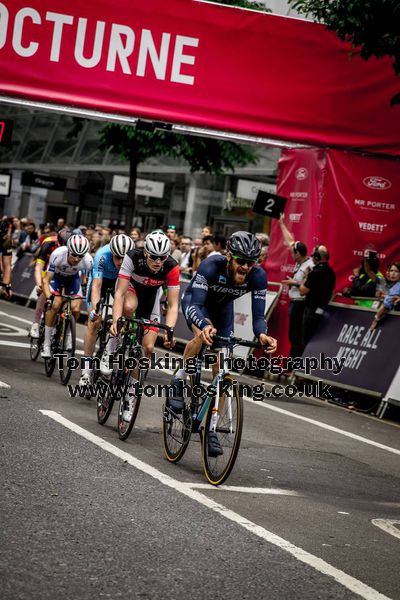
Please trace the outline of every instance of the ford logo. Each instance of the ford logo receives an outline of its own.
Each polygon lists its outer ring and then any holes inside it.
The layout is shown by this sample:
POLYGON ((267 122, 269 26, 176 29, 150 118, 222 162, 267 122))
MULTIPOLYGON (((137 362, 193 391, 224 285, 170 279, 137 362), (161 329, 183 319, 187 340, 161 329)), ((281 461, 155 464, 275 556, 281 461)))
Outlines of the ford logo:
POLYGON ((300 168, 296 170, 295 175, 295 176, 297 180, 303 180, 307 179, 308 175, 308 170, 305 168, 300 168))
POLYGON ((392 184, 390 181, 382 177, 375 176, 371 176, 363 179, 363 182, 365 186, 371 189, 380 190, 385 190, 391 188, 392 184))

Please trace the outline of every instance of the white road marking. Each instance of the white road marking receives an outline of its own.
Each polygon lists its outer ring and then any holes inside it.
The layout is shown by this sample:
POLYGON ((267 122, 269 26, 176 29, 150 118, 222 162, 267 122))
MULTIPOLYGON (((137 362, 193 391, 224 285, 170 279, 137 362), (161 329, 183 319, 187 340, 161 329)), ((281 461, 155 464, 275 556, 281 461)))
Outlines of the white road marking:
POLYGON ((348 515, 351 513, 343 511, 338 511, 338 514, 348 515))
POLYGON ((372 519, 372 524, 378 527, 387 533, 391 534, 391 535, 400 539, 400 529, 397 527, 395 527, 396 524, 400 526, 400 520, 380 519, 372 519))
POLYGON ((221 485, 217 487, 210 484, 202 483, 188 483, 187 486, 193 489, 215 490, 220 491, 224 491, 246 493, 273 495, 300 496, 297 492, 278 488, 270 488, 248 487, 239 486, 221 485))
MULTIPOLYGON (((393 448, 358 435, 318 421, 299 415, 278 407, 269 404, 265 402, 256 402, 258 407, 266 409, 286 415, 311 424, 316 426, 350 438, 375 447, 395 454, 400 455, 400 449, 393 448)), ((253 403, 255 402, 250 398, 244 396, 244 399, 253 403)))
POLYGON ((13 331, 2 331, 1 330, 0 335, 9 336, 7 337, 22 336, 26 337, 27 331, 18 327, 1 322, 0 327, 5 327, 6 329, 10 329, 13 331))
POLYGON ((30 348, 30 344, 25 342, 17 342, 5 340, 0 340, 0 346, 18 347, 25 348, 30 348))
POLYGON ((70 430, 106 451, 167 486, 188 497, 242 527, 257 536, 287 552, 300 561, 310 566, 319 572, 332 578, 338 583, 366 600, 390 600, 388 597, 353 577, 338 569, 321 559, 296 546, 290 542, 280 537, 222 505, 212 500, 195 490, 186 483, 182 483, 161 472, 110 443, 70 421, 53 411, 47 410, 39 410, 42 414, 51 418, 70 430))
MULTIPOLYGON (((26 348, 30 348, 30 344, 29 343, 17 342, 5 340, 0 340, 0 346, 19 347, 26 348)), ((83 355, 85 351, 81 350, 77 350, 76 349, 75 354, 79 355, 83 355)))
POLYGON ((8 384, 4 382, 0 381, 0 388, 6 388, 8 389, 12 387, 8 384))
MULTIPOLYGON (((2 311, 0 311, 0 315, 9 317, 19 321, 22 322, 26 323, 30 325, 32 324, 32 320, 29 320, 6 313, 2 311)), ((80 338, 76 338, 76 342, 77 341, 83 344, 84 342, 84 340, 80 338)))

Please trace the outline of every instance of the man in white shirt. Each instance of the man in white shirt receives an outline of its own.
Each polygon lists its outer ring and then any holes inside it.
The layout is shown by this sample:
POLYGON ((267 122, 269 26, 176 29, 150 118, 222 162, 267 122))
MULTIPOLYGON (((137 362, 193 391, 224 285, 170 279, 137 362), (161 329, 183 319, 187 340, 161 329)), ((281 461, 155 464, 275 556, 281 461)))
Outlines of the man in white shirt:
POLYGON ((290 301, 289 310, 289 339, 291 346, 289 357, 294 359, 302 355, 304 348, 302 342, 302 325, 305 303, 299 289, 305 280, 309 271, 313 269, 314 263, 312 259, 307 254, 307 248, 305 244, 299 241, 295 241, 293 236, 286 227, 283 213, 280 218, 280 224, 282 233, 286 244, 291 248, 295 262, 295 265, 292 277, 288 277, 281 282, 289 286, 289 297, 290 301))

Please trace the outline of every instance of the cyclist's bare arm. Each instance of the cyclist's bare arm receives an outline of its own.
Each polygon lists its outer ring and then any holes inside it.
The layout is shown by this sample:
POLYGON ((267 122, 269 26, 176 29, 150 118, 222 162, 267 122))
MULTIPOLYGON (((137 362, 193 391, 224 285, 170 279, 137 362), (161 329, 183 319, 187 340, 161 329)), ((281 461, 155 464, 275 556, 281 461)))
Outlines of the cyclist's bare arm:
MULTIPOLYGON (((180 288, 168 288, 167 293, 167 299, 168 307, 166 317, 166 324, 170 327, 174 328, 176 324, 178 316, 180 288)), ((170 348, 174 346, 176 340, 168 341, 168 336, 166 330, 164 333, 164 347, 170 348)))
POLYGON ((53 272, 46 272, 45 276, 43 279, 43 289, 46 299, 49 299, 52 294, 50 287, 50 283, 53 278, 53 272))
POLYGON ((100 278, 95 278, 92 280, 91 289, 91 299, 90 297, 92 308, 95 310, 100 300, 101 296, 102 279, 100 278))
POLYGON ((42 286, 42 275, 44 267, 44 263, 38 260, 37 260, 35 265, 34 272, 34 277, 37 288, 41 288, 42 286))
POLYGON ((130 281, 127 279, 119 277, 117 283, 113 306, 113 311, 112 316, 113 320, 112 325, 110 329, 112 335, 116 336, 118 332, 117 331, 117 324, 118 320, 123 314, 124 301, 129 287, 130 281))

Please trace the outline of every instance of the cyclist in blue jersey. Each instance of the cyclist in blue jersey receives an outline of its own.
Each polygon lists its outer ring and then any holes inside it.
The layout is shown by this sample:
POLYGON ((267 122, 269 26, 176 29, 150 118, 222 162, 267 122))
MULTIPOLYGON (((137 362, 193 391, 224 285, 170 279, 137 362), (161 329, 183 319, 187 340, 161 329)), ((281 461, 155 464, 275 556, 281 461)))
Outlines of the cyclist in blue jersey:
MULTIPOLYGON (((101 298, 104 298, 108 290, 111 290, 113 295, 120 268, 122 264, 125 254, 135 246, 133 240, 123 233, 115 236, 111 239, 110 243, 100 248, 95 255, 93 263, 93 268, 88 282, 86 299, 88 311, 88 318, 87 327, 84 340, 84 358, 89 359, 94 353, 97 333, 101 325, 102 319, 101 314, 96 313, 96 308, 101 298)), ((92 372, 90 368, 90 360, 86 360, 85 364, 79 384, 83 386, 91 385, 92 372)), ((128 301, 124 306, 125 316, 131 316, 134 310, 134 306, 130 306, 128 301)))
MULTIPOLYGON (((262 249, 255 235, 239 230, 231 236, 227 243, 228 252, 226 256, 210 256, 201 263, 182 298, 182 310, 188 325, 195 337, 187 344, 184 354, 185 360, 198 354, 203 344, 213 346, 213 335, 227 336, 233 335, 234 313, 233 300, 251 291, 252 301, 252 321, 254 334, 262 345, 268 347, 268 353, 275 353, 277 346, 277 340, 267 334, 267 325, 264 318, 267 283, 266 272, 256 264, 262 249)), ((209 455, 216 456, 223 453, 215 432, 209 439, 209 455)), ((170 400, 170 407, 178 413, 183 407, 183 397, 179 394, 170 400)), ((179 390, 179 382, 185 379, 185 369, 179 369, 176 373, 173 382, 179 390)))

